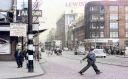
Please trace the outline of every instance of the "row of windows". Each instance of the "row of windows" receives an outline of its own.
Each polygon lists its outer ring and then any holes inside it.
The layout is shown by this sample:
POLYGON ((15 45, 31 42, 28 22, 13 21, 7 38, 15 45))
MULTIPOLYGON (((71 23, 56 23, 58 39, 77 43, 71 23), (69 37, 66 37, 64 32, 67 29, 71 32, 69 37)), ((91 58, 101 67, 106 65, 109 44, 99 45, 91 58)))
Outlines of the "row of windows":
MULTIPOLYGON (((104 32, 100 32, 100 34, 95 33, 91 33, 91 37, 95 38, 96 37, 104 37, 104 32)), ((118 37, 118 32, 110 32, 110 37, 118 37)), ((126 37, 128 37, 128 32, 126 32, 126 37)))
POLYGON ((92 36, 93 38, 96 37, 104 37, 104 32, 100 32, 100 34, 96 33, 97 32, 92 32, 91 34, 91 38, 92 36))
MULTIPOLYGON (((104 6, 92 6, 94 7, 90 7, 90 11, 98 11, 98 10, 102 12, 103 11, 104 13, 104 6)), ((120 6, 109 6, 110 13, 118 13, 118 9, 119 11, 118 7, 120 6)), ((128 6, 125 6, 125 12, 128 12, 128 6)))
MULTIPOLYGON (((118 37, 118 23, 110 23, 110 37, 118 37), (115 30, 117 31, 113 31, 113 29, 115 30)), ((92 35, 90 36, 94 37, 98 36, 103 37, 104 37, 104 32, 100 32, 100 34, 98 35, 95 34, 97 33, 92 33, 92 35)), ((126 25, 125 30, 126 28, 125 36, 128 37, 128 23, 126 23, 126 25)), ((92 27, 92 29, 96 29, 96 27, 92 27)), ((102 28, 103 28, 103 27, 102 26, 102 28)))
MULTIPOLYGON (((118 22, 119 18, 119 13, 118 15, 119 9, 118 8, 120 7, 117 6, 109 6, 110 14, 110 37, 118 37, 119 35, 118 36, 119 32, 118 31, 119 27, 117 26, 119 26, 118 22)), ((128 6, 125 6, 125 21, 126 19, 125 30, 126 28, 125 36, 128 37, 128 6)), ((104 20, 104 16, 102 14, 102 16, 99 14, 94 14, 91 16, 91 20, 95 20, 96 21, 100 20, 104 20)), ((89 28, 94 29, 104 29, 104 23, 103 25, 95 24, 91 24, 91 27, 89 28)), ((99 7, 93 6, 94 7, 90 7, 90 11, 94 11, 98 10, 99 12, 99 10, 104 11, 103 5, 102 8, 100 5, 99 7)), ((93 33, 91 33, 91 37, 104 37, 104 32, 100 32, 99 34, 93 33)))
MULTIPOLYGON (((111 6, 109 7, 110 13, 110 20, 118 20, 119 19, 118 12, 118 6, 111 6)), ((96 15, 92 15, 91 21, 92 20, 99 20, 97 19, 101 20, 105 19, 104 18, 103 14, 102 16, 96 15)), ((125 19, 128 20, 128 6, 125 6, 125 19)), ((101 10, 102 11, 104 8, 101 9, 101 7, 90 7, 91 12, 92 11, 97 10, 101 10), (100 9, 97 9, 98 8, 100 9)), ((103 13, 101 13, 101 14, 102 14, 103 13)))

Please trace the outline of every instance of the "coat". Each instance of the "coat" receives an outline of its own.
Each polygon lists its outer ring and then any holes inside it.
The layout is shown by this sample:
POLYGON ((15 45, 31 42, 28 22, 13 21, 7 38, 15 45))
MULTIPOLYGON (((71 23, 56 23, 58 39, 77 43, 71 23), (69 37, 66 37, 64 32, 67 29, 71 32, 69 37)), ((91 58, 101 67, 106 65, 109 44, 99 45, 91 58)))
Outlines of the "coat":
POLYGON ((91 51, 87 54, 88 55, 81 60, 85 60, 87 57, 87 62, 93 62, 91 61, 95 62, 96 60, 95 52, 93 51, 91 51))
POLYGON ((14 55, 16 60, 19 60, 24 61, 24 54, 22 52, 16 51, 14 55))

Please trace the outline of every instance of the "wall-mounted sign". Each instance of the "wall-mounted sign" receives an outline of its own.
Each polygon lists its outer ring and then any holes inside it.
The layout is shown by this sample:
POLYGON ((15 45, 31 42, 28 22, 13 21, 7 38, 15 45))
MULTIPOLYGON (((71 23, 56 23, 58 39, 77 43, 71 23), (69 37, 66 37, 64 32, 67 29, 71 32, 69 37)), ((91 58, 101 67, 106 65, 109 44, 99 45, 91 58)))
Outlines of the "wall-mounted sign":
POLYGON ((33 18, 34 16, 41 17, 42 15, 42 10, 33 10, 32 12, 33 18))
POLYGON ((22 36, 26 37, 27 35, 27 24, 19 23, 11 23, 10 26, 10 36, 22 36))
MULTIPOLYGON (((42 10, 33 10, 32 12, 32 16, 35 17, 42 17, 42 10)), ((27 10, 24 10, 20 11, 18 15, 23 16, 27 16, 28 14, 27 15, 27 10)))
POLYGON ((3 35, 5 36, 1 35, 0 36, 0 54, 10 54, 10 42, 9 35, 7 36, 3 35))

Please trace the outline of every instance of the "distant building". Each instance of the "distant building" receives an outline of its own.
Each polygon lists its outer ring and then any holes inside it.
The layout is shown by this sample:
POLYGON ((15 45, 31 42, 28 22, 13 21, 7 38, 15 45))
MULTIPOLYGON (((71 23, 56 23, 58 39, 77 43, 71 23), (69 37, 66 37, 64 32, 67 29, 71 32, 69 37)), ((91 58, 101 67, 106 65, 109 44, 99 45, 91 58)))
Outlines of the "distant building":
POLYGON ((65 47, 65 16, 63 14, 58 20, 56 23, 56 27, 57 25, 56 30, 56 36, 55 40, 61 40, 62 42, 62 47, 65 47))
POLYGON ((97 48, 101 48, 105 46, 114 46, 112 47, 118 46, 123 47, 128 46, 127 37, 128 39, 128 1, 126 0, 120 0, 116 1, 96 1, 88 2, 85 7, 85 41, 89 43, 91 44, 89 45, 93 45, 97 47, 97 48))

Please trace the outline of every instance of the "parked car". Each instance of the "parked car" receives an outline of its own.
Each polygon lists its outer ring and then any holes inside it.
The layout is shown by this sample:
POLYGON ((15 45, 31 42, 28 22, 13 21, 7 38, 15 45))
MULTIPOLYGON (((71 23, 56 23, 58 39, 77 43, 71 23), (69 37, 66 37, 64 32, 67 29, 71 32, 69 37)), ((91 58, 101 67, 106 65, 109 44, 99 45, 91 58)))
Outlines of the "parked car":
POLYGON ((85 50, 84 46, 79 46, 77 50, 77 54, 80 55, 85 55, 86 53, 85 54, 85 50))
POLYGON ((96 57, 102 57, 106 58, 107 55, 106 54, 104 50, 105 49, 94 49, 94 50, 96 57))
POLYGON ((62 48, 66 51, 68 51, 68 48, 66 47, 62 48))

